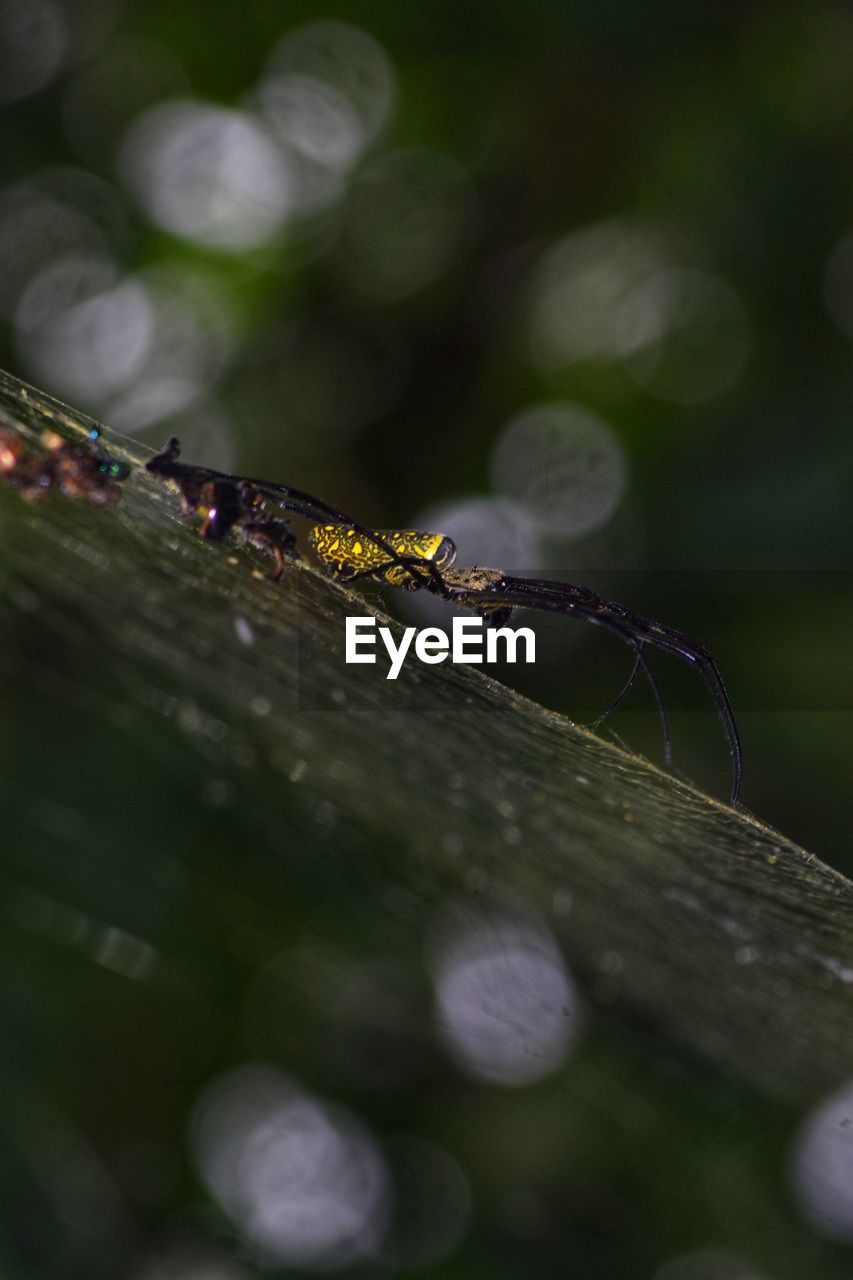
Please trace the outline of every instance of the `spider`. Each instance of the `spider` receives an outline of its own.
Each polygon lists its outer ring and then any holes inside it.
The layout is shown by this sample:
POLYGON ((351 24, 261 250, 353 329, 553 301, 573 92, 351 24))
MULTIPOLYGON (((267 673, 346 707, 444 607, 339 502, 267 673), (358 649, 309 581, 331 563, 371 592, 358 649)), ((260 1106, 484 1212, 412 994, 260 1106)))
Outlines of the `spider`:
MULTIPOLYGON (((624 641, 635 652, 634 664, 627 683, 607 709, 594 721, 596 727, 623 702, 641 670, 652 687, 663 725, 665 763, 671 764, 671 742, 668 718, 659 686, 646 657, 647 646, 672 654, 699 671, 713 699, 727 739, 732 765, 731 804, 738 805, 742 778, 742 748, 732 707, 716 661, 703 645, 679 631, 646 618, 583 587, 544 579, 516 577, 488 567, 453 568, 456 548, 450 539, 439 534, 408 532, 400 536, 428 559, 431 547, 441 552, 441 563, 434 574, 410 571, 401 584, 397 562, 381 562, 377 556, 378 534, 375 543, 366 543, 362 535, 339 527, 332 538, 333 526, 315 526, 308 538, 321 561, 336 574, 342 567, 350 583, 362 578, 415 590, 424 588, 453 604, 472 609, 492 625, 503 626, 515 610, 525 608, 577 618, 596 624, 624 641)), ((394 531, 381 531, 381 541, 394 546, 394 531)))
POLYGON ((40 453, 31 450, 21 436, 11 427, 1 427, 0 432, 0 477, 27 501, 36 501, 56 493, 75 499, 85 498, 94 506, 114 505, 120 498, 121 492, 117 484, 128 476, 131 468, 113 458, 100 447, 93 447, 101 438, 100 428, 92 427, 84 440, 69 441, 50 429, 41 435, 46 452, 40 453))
POLYGON ((634 652, 634 663, 626 685, 594 723, 598 725, 623 702, 641 671, 651 685, 663 726, 665 763, 672 763, 669 722, 661 691, 646 657, 647 646, 670 653, 699 670, 712 696, 723 725, 732 762, 731 804, 738 804, 742 773, 742 752, 734 714, 716 662, 705 647, 679 631, 651 621, 618 604, 606 600, 583 587, 543 579, 515 577, 487 567, 453 568, 457 550, 451 539, 439 533, 413 530, 372 530, 311 495, 288 485, 243 477, 180 462, 180 444, 174 436, 146 465, 147 470, 178 485, 184 518, 202 515, 201 536, 219 542, 233 529, 274 556, 273 581, 281 578, 287 559, 299 559, 295 536, 286 520, 264 515, 266 503, 313 522, 307 541, 323 566, 339 581, 352 584, 362 580, 411 591, 425 589, 448 602, 472 609, 493 626, 504 626, 516 609, 526 608, 565 615, 592 622, 622 639, 634 652))

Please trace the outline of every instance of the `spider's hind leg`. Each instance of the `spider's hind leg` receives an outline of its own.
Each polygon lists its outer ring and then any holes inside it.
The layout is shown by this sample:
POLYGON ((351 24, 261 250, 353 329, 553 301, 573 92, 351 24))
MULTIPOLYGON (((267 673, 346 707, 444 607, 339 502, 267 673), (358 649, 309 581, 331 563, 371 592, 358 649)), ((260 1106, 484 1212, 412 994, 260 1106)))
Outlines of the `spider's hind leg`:
POLYGON ((645 642, 632 640, 627 632, 623 632, 622 637, 635 652, 635 660, 626 684, 604 711, 592 722, 591 727, 596 729, 620 706, 631 690, 641 669, 651 687, 661 722, 664 742, 664 763, 668 768, 672 762, 672 744, 669 717, 660 686, 645 656, 645 642))
POLYGON ((595 730, 621 705, 633 687, 640 668, 641 660, 642 646, 638 646, 634 662, 627 681, 620 691, 603 712, 598 715, 591 723, 590 727, 595 730))

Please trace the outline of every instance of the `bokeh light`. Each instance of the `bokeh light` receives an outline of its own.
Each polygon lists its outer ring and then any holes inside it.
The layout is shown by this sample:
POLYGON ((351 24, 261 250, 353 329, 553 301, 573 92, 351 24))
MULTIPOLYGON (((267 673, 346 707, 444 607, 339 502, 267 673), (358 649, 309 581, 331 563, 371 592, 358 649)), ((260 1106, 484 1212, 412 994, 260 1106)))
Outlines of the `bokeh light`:
POLYGON ((626 362, 630 373, 641 387, 662 399, 681 404, 697 404, 723 393, 738 379, 750 353, 751 329, 744 305, 732 288, 717 276, 694 268, 661 271, 640 282, 625 300, 625 311, 633 317, 634 332, 644 336, 626 362))
POLYGON ((15 334, 22 359, 35 376, 67 396, 96 402, 124 388, 138 374, 148 353, 154 332, 154 315, 146 289, 138 282, 120 278, 117 265, 105 257, 73 255, 53 261, 28 284, 15 312, 15 334))
POLYGON ((451 911, 436 927, 431 949, 431 968, 435 985, 437 1026, 448 1051, 461 1068, 478 1079, 507 1086, 529 1085, 552 1075, 575 1050, 582 1017, 576 988, 555 942, 544 924, 523 916, 458 915, 451 911))
POLYGON ((334 87, 305 75, 282 75, 266 81, 260 92, 260 101, 270 122, 281 139, 307 160, 312 161, 334 172, 348 171, 360 155, 365 142, 364 132, 354 110, 334 87))
POLYGON ((389 1178, 379 1148, 361 1123, 344 1108, 314 1099, 275 1068, 251 1063, 221 1076, 206 1089, 194 1111, 190 1145, 200 1175, 236 1227, 275 1264, 322 1270, 340 1268, 376 1253, 384 1238, 390 1211, 391 1194, 389 1178))
POLYGON ((339 199, 344 189, 343 176, 359 156, 363 143, 363 135, 353 111, 334 89, 309 77, 293 75, 270 78, 258 91, 255 104, 270 128, 270 132, 284 152, 293 180, 293 201, 296 212, 305 214, 317 211, 339 199))
POLYGON ((541 543, 537 523, 529 514, 526 507, 509 499, 493 497, 468 497, 426 508, 415 516, 413 523, 415 528, 438 531, 452 538, 457 546, 460 564, 500 567, 509 571, 513 567, 536 565, 541 559, 541 543))
POLYGON ((791 1172, 794 1191, 800 1209, 819 1233, 834 1239, 853 1243, 853 1083, 848 1083, 821 1103, 805 1120, 795 1140, 791 1156, 791 1172))
MULTIPOLYGON (((297 27, 283 38, 270 54, 266 74, 275 77, 306 79, 316 85, 322 85, 332 96, 326 101, 346 104, 351 114, 344 135, 339 134, 336 143, 337 163, 351 164, 359 148, 376 137, 388 119, 395 98, 395 77, 391 62, 379 43, 367 32, 349 23, 338 21, 316 21, 297 27), (358 148, 353 149, 352 121, 357 121, 361 140, 358 148)), ((329 118, 313 121, 303 116, 294 144, 329 162, 331 158, 328 148, 332 135, 328 130, 329 118)))
POLYGON ((121 168, 127 184, 153 221, 168 231, 211 248, 240 253, 263 246, 278 233, 292 206, 292 182, 281 153, 261 123, 246 113, 191 101, 174 101, 153 106, 131 125, 122 147, 121 168))
POLYGON ((530 287, 530 340, 532 357, 543 370, 552 373, 585 362, 621 364, 642 389, 660 398, 682 404, 698 404, 724 392, 737 380, 751 352, 751 328, 744 304, 729 284, 690 261, 694 253, 688 238, 669 227, 635 225, 616 219, 571 234, 544 252, 532 272, 530 287))
POLYGON ((304 217, 317 214, 338 202, 345 192, 346 179, 385 124, 395 97, 395 78, 390 61, 373 37, 349 23, 323 20, 298 27, 279 42, 268 59, 260 84, 250 96, 251 105, 260 113, 281 150, 292 181, 292 202, 294 213, 304 217))
POLYGON ((643 345, 649 336, 642 326, 643 316, 629 303, 632 292, 642 281, 673 263, 675 251, 671 236, 664 229, 636 225, 613 219, 570 234, 546 250, 539 258, 531 276, 530 340, 533 359, 548 372, 583 361, 617 361, 643 345))
POLYGON ((521 505, 541 532, 555 538, 585 534, 604 524, 613 514, 623 494, 628 477, 624 453, 613 431, 599 416, 580 406, 563 401, 534 406, 516 416, 505 428, 495 446, 490 467, 494 489, 521 505))
POLYGON ((186 410, 211 390, 225 371, 235 352, 237 340, 236 327, 226 298, 212 277, 190 267, 164 263, 137 274, 133 281, 143 289, 152 313, 152 329, 145 356, 132 385, 109 404, 110 420, 123 430, 133 433, 186 410))

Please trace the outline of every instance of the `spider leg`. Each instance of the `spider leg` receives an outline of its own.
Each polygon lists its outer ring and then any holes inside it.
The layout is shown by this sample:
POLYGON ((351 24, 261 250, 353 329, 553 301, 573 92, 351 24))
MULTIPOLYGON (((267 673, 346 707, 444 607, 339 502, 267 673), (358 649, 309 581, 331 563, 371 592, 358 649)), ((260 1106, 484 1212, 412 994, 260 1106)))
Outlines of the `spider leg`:
MULTIPOLYGON (((645 645, 642 641, 636 644, 637 666, 641 667, 652 690, 660 717, 664 743, 664 763, 668 768, 672 763, 672 743, 669 716, 660 686, 649 663, 645 656, 645 645)), ((634 647, 632 640, 627 641, 634 647)))
MULTIPOLYGON (((406 569, 412 576, 413 580, 405 585, 405 590, 418 590, 435 582, 444 588, 444 580, 438 567, 429 559, 396 553, 389 547, 389 559, 381 564, 358 570, 340 572, 336 575, 339 581, 347 585, 366 579, 384 583, 386 587, 390 585, 400 585, 389 581, 388 575, 391 570, 398 567, 406 569)), ((382 551, 386 548, 382 540, 367 531, 369 536, 382 551)))
POLYGON ((653 639, 649 640, 698 669, 713 699, 727 738, 732 765, 732 779, 731 802, 734 807, 739 801, 743 769, 741 742, 732 706, 718 666, 708 650, 688 637, 653 624, 660 631, 667 631, 670 638, 667 645, 653 639))
POLYGON ((621 690, 608 706, 591 724, 591 729, 597 729, 623 702, 634 685, 638 673, 642 670, 650 685, 654 696, 661 722, 664 742, 664 762, 669 767, 672 762, 672 745, 669 716, 660 686, 645 656, 645 642, 636 640, 626 631, 608 628, 635 651, 635 659, 628 680, 621 690))
POLYGON ((742 749, 733 710, 717 664, 705 647, 679 631, 651 621, 620 605, 607 601, 585 588, 546 580, 518 578, 486 570, 457 570, 447 572, 444 597, 481 605, 497 599, 507 604, 563 614, 592 622, 617 635, 632 647, 656 697, 663 724, 667 759, 671 752, 669 724, 659 687, 645 658, 644 648, 649 645, 676 656, 699 671, 712 697, 726 735, 732 766, 731 804, 736 805, 739 800, 742 778, 742 749))
POLYGON ((590 728, 596 729, 621 705, 634 685, 640 666, 642 645, 637 645, 635 659, 627 681, 621 690, 602 713, 597 716, 591 723, 590 728))
MULTIPOLYGON (((520 603, 522 599, 530 600, 532 607, 572 614, 608 628, 624 637, 626 632, 636 642, 643 642, 679 658, 699 671, 712 697, 726 735, 732 766, 731 804, 738 804, 742 780, 742 748, 732 706, 718 666, 708 650, 698 642, 678 631, 649 620, 620 605, 604 600, 584 588, 542 580, 512 578, 503 576, 500 586, 520 603)), ((643 659, 648 678, 648 666, 643 659)))

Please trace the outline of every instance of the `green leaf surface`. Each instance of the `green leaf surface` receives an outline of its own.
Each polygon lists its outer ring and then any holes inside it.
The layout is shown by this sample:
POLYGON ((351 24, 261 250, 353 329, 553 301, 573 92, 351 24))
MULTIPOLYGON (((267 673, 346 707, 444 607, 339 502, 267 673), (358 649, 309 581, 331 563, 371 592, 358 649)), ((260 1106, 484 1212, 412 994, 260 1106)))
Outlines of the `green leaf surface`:
MULTIPOLYGON (((119 506, 101 511, 57 496, 31 505, 0 484, 0 603, 3 649, 0 773, 8 837, 3 861, 9 917, 30 934, 51 911, 105 921, 156 950, 168 935, 185 947, 181 924, 162 919, 161 886, 179 878, 209 948, 251 957, 272 954, 296 919, 339 901, 369 902, 379 917, 404 923, 418 949, 434 913, 449 902, 532 913, 554 931, 585 994, 606 1020, 651 1026, 668 1041, 787 1099, 809 1099, 844 1076, 853 1057, 853 890, 850 883, 744 810, 733 810, 468 667, 408 665, 393 683, 382 668, 344 665, 345 616, 377 609, 301 562, 276 585, 255 552, 235 544, 210 545, 179 519, 175 489, 144 472, 145 450, 107 432, 108 449, 134 467, 119 506), (211 862, 199 851, 210 831, 211 862)), ((36 446, 45 427, 76 438, 90 421, 5 374, 0 382, 0 418, 36 446)))

